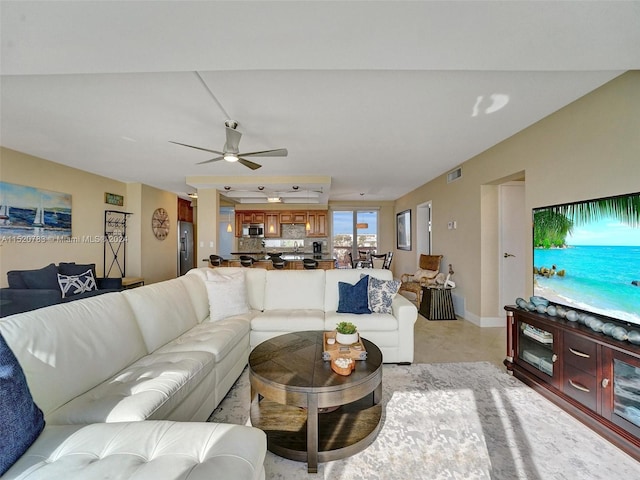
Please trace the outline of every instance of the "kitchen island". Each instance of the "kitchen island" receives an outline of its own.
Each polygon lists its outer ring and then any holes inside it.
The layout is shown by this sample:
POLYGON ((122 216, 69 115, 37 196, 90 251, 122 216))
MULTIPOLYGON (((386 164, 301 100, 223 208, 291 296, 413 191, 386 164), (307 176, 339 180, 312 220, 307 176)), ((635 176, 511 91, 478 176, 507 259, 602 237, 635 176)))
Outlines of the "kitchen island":
MULTIPOLYGON (((325 254, 300 253, 289 252, 281 254, 281 258, 287 261, 286 269, 303 270, 303 259, 308 258, 317 260, 319 269, 329 270, 335 268, 336 260, 333 256, 325 254)), ((264 268, 270 270, 274 269, 272 262, 268 253, 262 252, 232 252, 232 257, 225 259, 222 266, 233 267, 237 267, 241 266, 240 261, 240 256, 243 255, 249 256, 255 259, 254 268, 264 268)))

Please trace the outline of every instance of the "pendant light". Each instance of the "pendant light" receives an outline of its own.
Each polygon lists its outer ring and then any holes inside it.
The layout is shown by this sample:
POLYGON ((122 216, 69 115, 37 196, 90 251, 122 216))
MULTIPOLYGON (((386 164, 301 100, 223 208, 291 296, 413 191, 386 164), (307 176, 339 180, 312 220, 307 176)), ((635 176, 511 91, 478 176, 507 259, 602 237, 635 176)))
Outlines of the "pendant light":
POLYGON ((233 231, 232 226, 230 220, 230 209, 228 212, 228 219, 227 232, 230 233, 233 231))

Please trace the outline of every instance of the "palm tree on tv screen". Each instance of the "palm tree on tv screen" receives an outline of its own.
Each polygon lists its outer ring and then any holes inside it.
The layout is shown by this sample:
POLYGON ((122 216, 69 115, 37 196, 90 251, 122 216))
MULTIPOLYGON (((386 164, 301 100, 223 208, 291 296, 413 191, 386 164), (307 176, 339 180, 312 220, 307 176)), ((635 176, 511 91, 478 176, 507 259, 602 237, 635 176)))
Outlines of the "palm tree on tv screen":
POLYGON ((635 194, 551 207, 537 211, 534 215, 534 246, 546 248, 564 246, 566 236, 571 233, 574 226, 583 225, 607 217, 612 217, 634 228, 640 227, 640 194, 635 194))

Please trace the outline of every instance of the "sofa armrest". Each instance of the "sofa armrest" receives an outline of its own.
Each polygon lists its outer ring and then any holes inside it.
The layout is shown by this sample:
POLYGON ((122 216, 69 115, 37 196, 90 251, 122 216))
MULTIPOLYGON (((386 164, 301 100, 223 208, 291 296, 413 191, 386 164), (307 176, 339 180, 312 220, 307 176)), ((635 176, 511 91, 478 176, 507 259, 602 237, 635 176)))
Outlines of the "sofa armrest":
POLYGON ((99 290, 107 289, 112 290, 122 290, 122 278, 118 277, 96 277, 96 283, 99 290))
POLYGON ((2 317, 36 309, 56 304, 61 303, 62 299, 62 295, 60 290, 46 289, 22 289, 2 288, 0 291, 0 316, 2 317))
POLYGON ((398 348, 412 363, 414 352, 414 325, 418 316, 417 306, 402 295, 396 295, 392 302, 392 313, 398 322, 398 335, 399 341, 398 348))

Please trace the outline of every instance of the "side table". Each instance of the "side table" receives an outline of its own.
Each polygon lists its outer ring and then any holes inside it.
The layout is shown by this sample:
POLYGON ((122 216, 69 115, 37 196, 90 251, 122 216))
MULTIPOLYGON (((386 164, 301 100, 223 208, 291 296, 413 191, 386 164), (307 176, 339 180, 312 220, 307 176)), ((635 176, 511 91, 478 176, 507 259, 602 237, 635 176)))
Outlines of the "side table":
POLYGON ((123 289, 129 289, 137 287, 145 285, 144 284, 144 278, 142 277, 123 277, 122 280, 122 285, 123 289))
POLYGON ((422 301, 420 306, 419 313, 429 320, 456 320, 457 318, 455 314, 451 292, 451 288, 427 286, 429 287, 423 287, 422 301))

